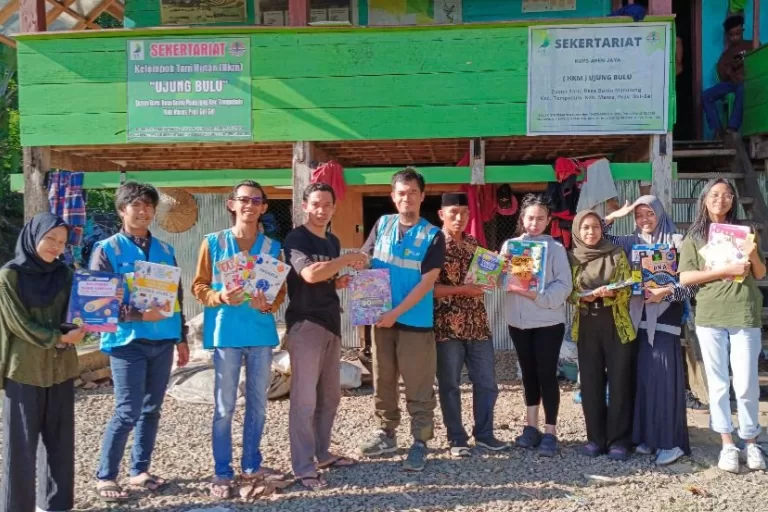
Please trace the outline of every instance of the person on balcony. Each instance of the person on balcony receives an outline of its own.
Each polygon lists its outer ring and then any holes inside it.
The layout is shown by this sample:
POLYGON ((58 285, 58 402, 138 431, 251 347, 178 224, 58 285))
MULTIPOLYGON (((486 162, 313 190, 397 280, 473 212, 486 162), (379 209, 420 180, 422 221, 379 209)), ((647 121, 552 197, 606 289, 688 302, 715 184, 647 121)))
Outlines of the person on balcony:
POLYGON ((361 252, 351 252, 341 256, 341 242, 328 228, 336 208, 336 197, 333 187, 324 183, 313 183, 303 191, 302 208, 307 216, 307 222, 288 233, 284 243, 286 260, 292 266, 287 278, 289 302, 285 315, 287 327, 286 347, 290 355, 291 373, 289 424, 289 434, 293 473, 307 490, 318 490, 328 485, 318 471, 331 467, 340 468, 355 464, 351 458, 330 453, 331 434, 341 395, 339 364, 341 356, 341 305, 337 290, 348 287, 350 276, 338 276, 339 272, 346 267, 362 268, 368 257, 361 252))
POLYGON ((395 431, 400 422, 398 377, 402 375, 411 421, 411 433, 414 440, 403 466, 405 471, 422 471, 425 466, 427 443, 434 435, 434 410, 436 403, 433 387, 436 375, 436 350, 433 315, 433 290, 445 260, 445 237, 441 230, 431 224, 420 216, 421 205, 425 198, 425 182, 423 176, 410 167, 396 173, 391 180, 391 196, 398 214, 381 216, 361 250, 372 257, 372 268, 389 269, 393 309, 383 314, 375 326, 373 336, 373 367, 375 412, 380 428, 358 448, 362 455, 370 457, 397 451, 395 431))
POLYGON ((744 60, 746 53, 752 49, 752 41, 743 39, 744 29, 744 17, 740 15, 734 15, 727 18, 723 24, 727 39, 727 46, 717 64, 719 83, 703 92, 703 106, 708 125, 715 131, 718 138, 723 138, 725 133, 719 116, 717 107, 718 101, 723 100, 730 94, 734 94, 734 101, 727 124, 727 132, 732 133, 738 132, 742 124, 744 92, 744 60))
POLYGON ((284 288, 280 291, 273 304, 268 303, 263 293, 248 299, 241 287, 227 289, 224 285, 224 277, 217 263, 230 259, 242 251, 254 256, 265 254, 276 258, 280 256, 281 244, 260 232, 260 219, 267 209, 267 197, 262 187, 256 181, 246 180, 234 185, 226 204, 233 226, 228 229, 206 235, 200 249, 192 291, 196 298, 204 307, 204 324, 203 343, 205 349, 212 350, 216 377, 212 441, 215 474, 210 492, 217 499, 232 498, 235 476, 232 466, 232 424, 239 388, 241 366, 245 365, 245 409, 240 482, 247 485, 267 480, 283 480, 282 475, 262 465, 263 459, 260 444, 266 420, 267 394, 271 376, 272 350, 280 342, 273 314, 284 298, 284 288))
MULTIPOLYGON (((130 432, 134 431, 129 472, 129 485, 142 487, 153 492, 165 486, 165 480, 150 473, 149 469, 157 435, 162 406, 172 367, 175 347, 178 366, 185 366, 189 358, 189 349, 186 340, 186 329, 182 309, 182 287, 179 288, 174 314, 168 318, 156 309, 141 311, 130 305, 129 277, 124 283, 123 303, 116 332, 101 334, 101 350, 109 355, 114 385, 115 411, 104 435, 96 478, 98 495, 105 503, 125 500, 128 496, 116 481, 130 432)), ((115 204, 123 225, 121 232, 95 245, 89 265, 92 270, 132 276, 136 260, 141 260, 178 267, 173 247, 153 236, 149 231, 159 200, 159 193, 150 185, 134 182, 126 182, 117 190, 115 204)))
POLYGON ((453 457, 467 457, 471 454, 467 434, 462 423, 461 398, 461 380, 462 370, 466 364, 472 387, 474 426, 473 435, 476 446, 495 451, 503 450, 509 447, 508 443, 500 441, 494 436, 494 410, 498 394, 494 364, 494 347, 485 304, 483 287, 464 283, 479 242, 471 235, 464 232, 469 220, 469 203, 467 193, 447 193, 442 195, 441 208, 438 212, 443 223, 443 232, 446 238, 446 250, 445 267, 441 270, 434 292, 434 312, 435 336, 437 343, 437 373, 440 403, 450 445, 450 452, 453 457))

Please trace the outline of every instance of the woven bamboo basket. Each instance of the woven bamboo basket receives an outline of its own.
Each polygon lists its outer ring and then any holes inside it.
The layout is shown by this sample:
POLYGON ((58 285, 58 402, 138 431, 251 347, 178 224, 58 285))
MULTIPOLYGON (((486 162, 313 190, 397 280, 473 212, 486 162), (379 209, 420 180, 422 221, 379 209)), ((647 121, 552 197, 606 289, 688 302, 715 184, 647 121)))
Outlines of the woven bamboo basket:
POLYGON ((198 206, 192 194, 180 188, 164 188, 159 189, 160 195, 160 200, 156 212, 155 220, 160 227, 167 232, 172 233, 181 233, 186 231, 193 227, 196 223, 198 218, 198 206))

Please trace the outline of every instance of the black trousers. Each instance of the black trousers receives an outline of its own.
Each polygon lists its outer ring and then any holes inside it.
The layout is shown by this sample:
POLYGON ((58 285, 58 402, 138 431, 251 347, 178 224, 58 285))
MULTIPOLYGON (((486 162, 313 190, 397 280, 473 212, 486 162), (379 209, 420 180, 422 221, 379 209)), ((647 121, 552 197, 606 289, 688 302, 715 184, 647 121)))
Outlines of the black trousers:
POLYGON ((74 502, 74 380, 69 380, 48 388, 17 383, 9 379, 4 379, 5 393, 3 408, 3 426, 4 430, 2 482, 0 492, 0 512, 35 512, 36 507, 48 511, 61 511, 73 509, 74 502))
POLYGON ((635 342, 622 344, 617 332, 610 307, 606 307, 590 305, 588 312, 581 311, 578 342, 578 356, 583 410, 585 418, 588 440, 595 443, 603 450, 607 450, 614 446, 625 447, 628 451, 631 447, 634 407, 636 359, 635 342), (606 381, 609 388, 609 400, 606 406, 606 381))
POLYGON ((525 397, 526 406, 536 406, 542 404, 545 416, 545 425, 556 425, 560 401, 559 383, 557 377, 557 369, 560 351, 563 341, 565 330, 565 324, 558 325, 527 329, 519 329, 508 325, 510 335, 514 344, 520 365, 525 397))

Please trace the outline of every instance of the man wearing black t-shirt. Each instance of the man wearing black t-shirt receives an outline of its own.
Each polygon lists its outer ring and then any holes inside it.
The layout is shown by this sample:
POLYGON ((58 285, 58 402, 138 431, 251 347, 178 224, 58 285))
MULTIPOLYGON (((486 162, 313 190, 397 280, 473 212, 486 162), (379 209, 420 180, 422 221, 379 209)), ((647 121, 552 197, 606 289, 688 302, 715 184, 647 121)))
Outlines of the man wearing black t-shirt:
POLYGON ((307 222, 291 231, 285 239, 284 250, 291 269, 287 279, 289 302, 286 313, 287 345, 292 367, 289 421, 289 432, 293 472, 305 487, 314 490, 328 485, 318 474, 318 469, 351 465, 353 461, 345 457, 331 454, 329 450, 333 424, 340 398, 341 305, 336 289, 347 288, 349 276, 337 277, 338 273, 345 267, 361 267, 368 259, 363 253, 350 253, 340 256, 340 241, 327 230, 336 206, 334 190, 328 184, 316 183, 308 186, 303 194, 302 206, 307 216, 307 222))

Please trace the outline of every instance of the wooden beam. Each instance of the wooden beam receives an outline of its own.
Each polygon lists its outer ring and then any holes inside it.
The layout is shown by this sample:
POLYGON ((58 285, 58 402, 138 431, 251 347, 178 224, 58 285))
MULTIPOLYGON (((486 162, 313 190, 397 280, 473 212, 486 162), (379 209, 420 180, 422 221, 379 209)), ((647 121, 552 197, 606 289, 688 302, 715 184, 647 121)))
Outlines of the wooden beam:
POLYGON ((0 43, 4 44, 12 48, 16 48, 16 41, 2 34, 0 34, 0 43))
POLYGON ((47 29, 46 19, 45 0, 20 0, 19 14, 20 16, 20 32, 45 32, 47 29))
POLYGON ((309 0, 289 0, 289 8, 290 26, 307 26, 309 19, 309 0))
POLYGON ((60 14, 64 12, 64 7, 70 7, 76 0, 63 0, 62 3, 54 3, 52 8, 47 12, 46 17, 47 24, 50 25, 57 19, 60 14))
POLYGON ((471 176, 470 183, 473 185, 481 185, 485 184, 485 156, 486 142, 483 140, 478 138, 470 140, 470 162, 471 176))
POLYGON ((311 169, 310 164, 313 160, 312 155, 313 144, 310 142, 300 141, 294 143, 293 147, 292 170, 292 196, 293 200, 292 211, 293 226, 296 227, 304 224, 305 220, 305 215, 302 206, 303 193, 305 189, 311 182, 311 169))
POLYGON ((47 192, 45 184, 46 173, 50 170, 49 159, 49 151, 47 147, 23 147, 23 154, 24 186, 24 212, 25 222, 29 220, 37 214, 44 212, 49 210, 49 205, 47 192))
POLYGON ((15 14, 18 8, 18 0, 11 0, 4 8, 0 10, 0 25, 3 25, 11 16, 15 14))
POLYGON ((753 44, 753 48, 756 49, 760 47, 760 0, 753 0, 753 35, 752 40, 753 44))
POLYGON ((673 169, 672 160, 673 138, 671 132, 664 135, 654 135, 650 137, 650 151, 652 170, 651 191, 660 200, 666 211, 671 212, 673 201, 673 169))
MULTIPOLYGON (((89 29, 95 29, 97 30, 101 28, 94 23, 88 22, 85 16, 84 16, 63 3, 56 0, 46 0, 50 3, 56 8, 60 8, 63 12, 61 14, 65 13, 72 17, 76 20, 80 22, 85 22, 85 27, 89 29)), ((79 30, 82 28, 77 23, 73 29, 74 30, 79 30)))

